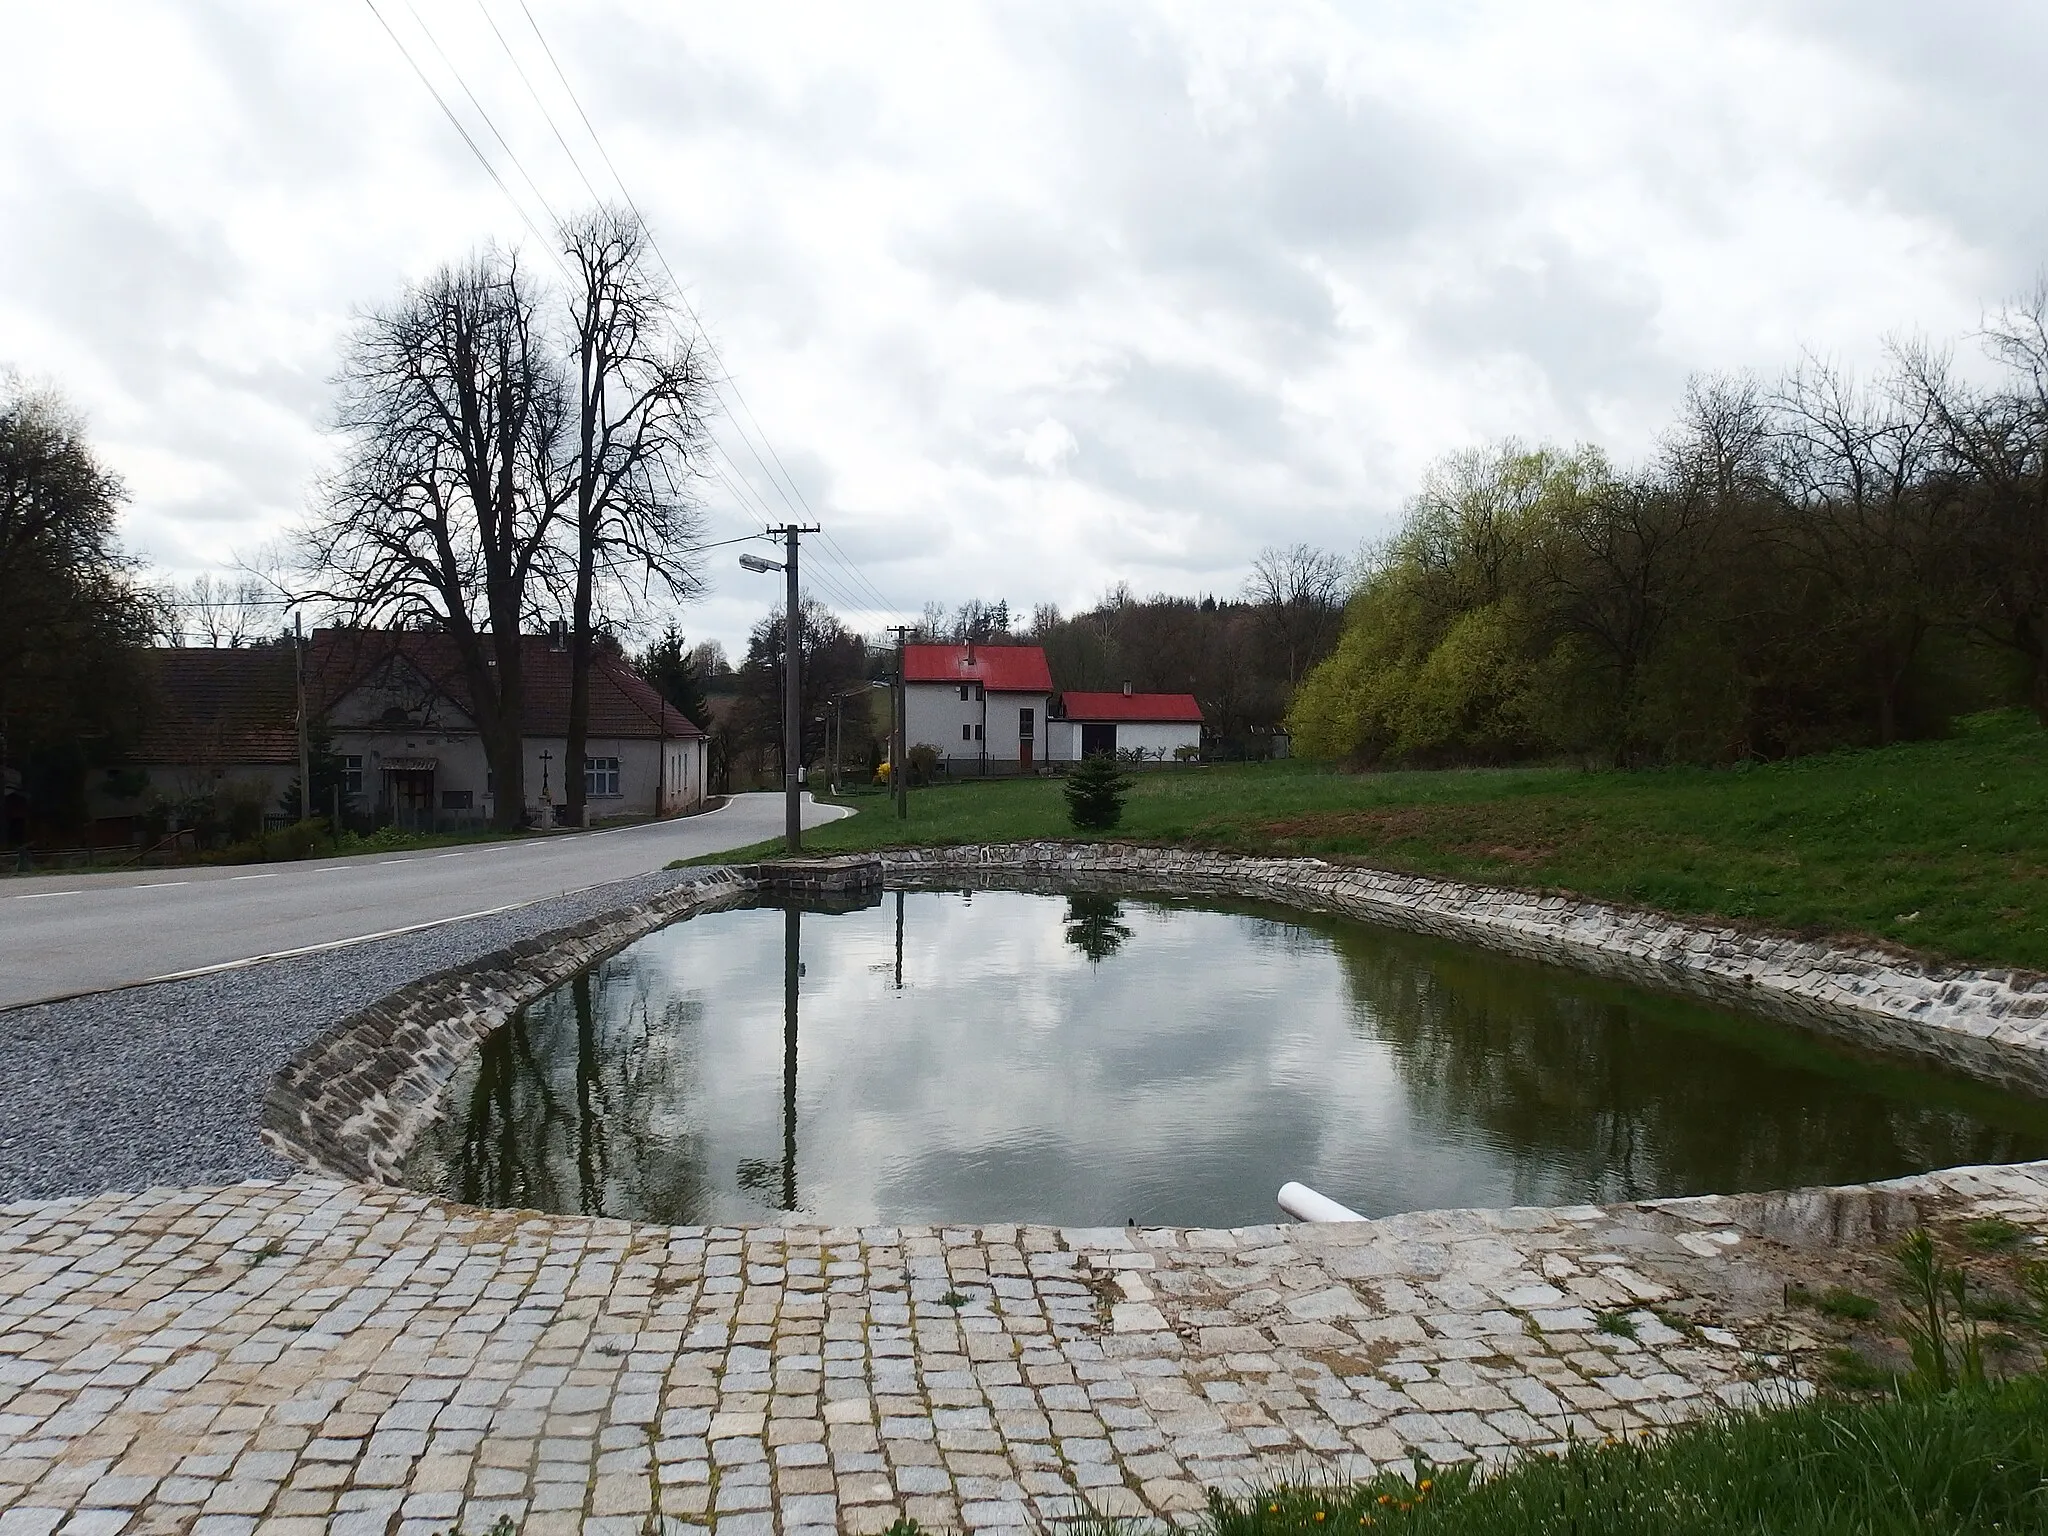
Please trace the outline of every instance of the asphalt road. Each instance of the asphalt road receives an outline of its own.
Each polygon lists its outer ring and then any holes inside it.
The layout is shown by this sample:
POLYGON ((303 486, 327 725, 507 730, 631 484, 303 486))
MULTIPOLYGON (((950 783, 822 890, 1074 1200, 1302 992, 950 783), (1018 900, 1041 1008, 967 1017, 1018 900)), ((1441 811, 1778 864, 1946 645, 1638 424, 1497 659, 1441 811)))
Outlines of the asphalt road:
MULTIPOLYGON (((658 870, 672 860, 722 852, 777 837, 783 831, 783 798, 773 793, 734 796, 724 808, 704 815, 614 829, 414 852, 265 865, 46 875, 0 880, 0 1009, 154 981, 171 980, 239 964, 388 936, 458 919, 506 911, 538 900, 658 870)), ((808 800, 803 819, 808 827, 851 813, 808 800)))

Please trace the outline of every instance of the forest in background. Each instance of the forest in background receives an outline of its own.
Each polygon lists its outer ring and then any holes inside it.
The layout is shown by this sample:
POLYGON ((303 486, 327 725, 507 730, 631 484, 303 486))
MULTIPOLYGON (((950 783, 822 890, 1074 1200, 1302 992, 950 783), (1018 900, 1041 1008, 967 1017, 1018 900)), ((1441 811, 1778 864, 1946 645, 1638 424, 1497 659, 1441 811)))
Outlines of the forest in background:
POLYGON ((1922 346, 1893 347, 1889 368, 1869 383, 1814 361, 1770 385, 1748 377, 1697 380, 1656 456, 1636 468, 1616 468, 1595 448, 1530 448, 1511 442, 1449 456, 1431 472, 1397 533, 1367 559, 1334 652, 1306 676, 1289 716, 1299 751, 1356 762, 1485 763, 1571 755, 1616 765, 1771 758, 1938 735, 1958 713, 2021 702, 2048 720, 2048 290, 1995 316, 1983 333, 1996 378, 1981 387, 1960 380, 1944 355, 1922 346))

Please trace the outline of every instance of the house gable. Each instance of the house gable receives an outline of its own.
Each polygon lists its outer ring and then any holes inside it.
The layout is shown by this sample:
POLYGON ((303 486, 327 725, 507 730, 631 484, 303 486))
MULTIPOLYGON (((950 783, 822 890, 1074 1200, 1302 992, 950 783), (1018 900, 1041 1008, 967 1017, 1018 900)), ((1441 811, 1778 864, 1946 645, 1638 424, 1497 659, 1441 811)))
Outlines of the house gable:
POLYGON ((331 729, 354 731, 475 731, 475 721, 410 658, 396 650, 380 657, 327 708, 326 721, 331 729))

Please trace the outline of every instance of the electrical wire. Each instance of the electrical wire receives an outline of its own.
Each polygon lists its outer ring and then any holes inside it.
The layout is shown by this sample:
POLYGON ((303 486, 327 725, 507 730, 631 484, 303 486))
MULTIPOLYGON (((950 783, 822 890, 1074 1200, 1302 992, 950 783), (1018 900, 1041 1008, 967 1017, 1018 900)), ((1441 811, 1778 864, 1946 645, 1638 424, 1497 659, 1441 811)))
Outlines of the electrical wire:
MULTIPOLYGON (((647 232, 649 241, 680 302, 723 378, 782 477, 779 483, 750 436, 734 417, 743 442, 793 516, 800 512, 812 521, 821 523, 776 450, 693 305, 646 218, 638 206, 526 0, 519 0, 521 12, 629 209, 647 232), (794 492, 796 503, 790 503, 790 492, 794 492)), ((515 56, 505 36, 492 22, 493 31, 586 188, 596 197, 595 189, 539 93, 515 56)), ((849 579, 872 595, 885 613, 901 612, 827 535, 823 536, 835 562, 844 568, 849 579)), ((485 0, 475 0, 481 10, 485 0)))
MULTIPOLYGON (((521 0, 523 13, 629 208, 647 231, 649 243, 715 366, 714 391, 721 375, 783 478, 779 481, 744 426, 729 415, 758 467, 791 515, 814 513, 746 400, 602 142, 532 12, 521 0)), ((566 277, 572 277, 553 241, 549 241, 373 0, 364 2, 475 157, 566 277)), ((866 610, 888 615, 898 610, 821 526, 822 555, 842 573, 834 578, 814 563, 810 579, 851 614, 866 610)), ((560 229, 564 224, 533 176, 411 0, 403 0, 413 20, 549 219, 560 229)), ((599 198, 593 183, 483 0, 475 3, 588 193, 599 198)), ((711 466, 740 510, 772 522, 774 514, 762 495, 714 436, 710 445, 726 467, 711 466)))

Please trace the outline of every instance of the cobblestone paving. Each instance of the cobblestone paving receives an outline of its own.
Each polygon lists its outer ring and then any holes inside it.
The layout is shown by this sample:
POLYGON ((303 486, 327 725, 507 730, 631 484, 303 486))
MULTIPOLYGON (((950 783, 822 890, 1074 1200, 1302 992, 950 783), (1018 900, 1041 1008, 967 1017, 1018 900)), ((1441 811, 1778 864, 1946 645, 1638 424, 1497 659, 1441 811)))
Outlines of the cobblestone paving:
POLYGON ((1802 1392, 1796 1360, 1816 1342, 1775 1312, 1787 1242, 1839 1244, 1933 1203, 2048 1222, 2048 1165, 1960 1172, 1870 1189, 1625 1207, 1423 1214, 1352 1226, 1082 1231, 1023 1226, 686 1229, 453 1208, 416 1195, 309 1179, 22 1205, 0 1210, 0 1536, 175 1530, 210 1536, 482 1532, 503 1515, 529 1533, 880 1531, 905 1514, 932 1528, 1043 1528, 1081 1513, 1170 1517, 1199 1508, 1203 1490, 1320 1467, 1353 1476, 1409 1457, 1494 1459, 1564 1438, 1647 1432, 1717 1404, 1802 1392))

